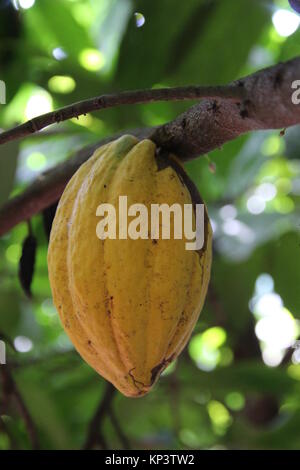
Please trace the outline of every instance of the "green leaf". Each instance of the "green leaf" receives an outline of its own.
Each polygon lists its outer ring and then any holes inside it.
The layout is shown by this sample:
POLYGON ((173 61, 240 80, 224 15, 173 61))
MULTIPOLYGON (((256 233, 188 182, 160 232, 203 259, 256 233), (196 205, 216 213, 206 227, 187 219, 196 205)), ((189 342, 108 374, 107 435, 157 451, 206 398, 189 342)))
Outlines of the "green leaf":
POLYGON ((29 9, 25 18, 25 26, 30 40, 37 46, 44 49, 50 57, 51 49, 58 47, 63 49, 73 61, 77 61, 80 51, 86 48, 94 47, 93 43, 87 30, 75 20, 70 9, 71 5, 67 2, 63 0, 57 0, 54 7, 53 1, 49 0, 43 0, 43 2, 36 2, 33 8, 29 9))
POLYGON ((174 72, 173 82, 181 81, 198 84, 219 84, 229 82, 238 77, 245 64, 252 46, 256 43, 269 19, 269 15, 262 2, 245 0, 234 1, 230 0, 223 0, 218 2, 213 2, 214 8, 208 15, 203 25, 197 28, 197 22, 194 26, 198 31, 190 31, 194 36, 194 41, 186 51, 186 55, 178 68, 174 72), (247 17, 247 21, 240 20, 247 17))

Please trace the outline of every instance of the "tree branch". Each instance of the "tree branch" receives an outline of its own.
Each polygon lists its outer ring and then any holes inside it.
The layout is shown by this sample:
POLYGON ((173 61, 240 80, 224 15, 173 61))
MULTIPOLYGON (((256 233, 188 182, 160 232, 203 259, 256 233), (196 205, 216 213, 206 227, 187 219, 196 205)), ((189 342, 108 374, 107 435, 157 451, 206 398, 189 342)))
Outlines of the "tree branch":
POLYGON ((108 412, 111 422, 114 427, 116 433, 122 445, 124 450, 131 450, 131 446, 129 440, 126 435, 123 431, 113 409, 112 405, 110 404, 108 412))
POLYGON ((192 100, 211 97, 227 99, 235 101, 239 101, 243 99, 243 90, 236 85, 230 85, 228 86, 193 86, 170 88, 153 89, 126 91, 118 93, 104 95, 81 101, 37 117, 27 122, 0 134, 0 144, 19 139, 32 134, 52 124, 57 123, 95 111, 123 105, 136 104, 161 101, 169 101, 192 100))
POLYGON ((289 61, 260 71, 245 78, 239 80, 233 83, 244 89, 246 98, 241 102, 235 103, 223 100, 214 101, 210 100, 204 100, 176 118, 175 120, 156 129, 151 137, 158 145, 163 147, 167 150, 174 151, 184 160, 188 160, 209 152, 220 147, 225 143, 249 131, 286 128, 300 123, 300 104, 294 104, 292 98, 295 91, 292 87, 293 82, 300 80, 300 57, 289 61))
POLYGON ((102 397, 94 415, 90 423, 85 443, 83 447, 84 450, 92 449, 99 442, 104 441, 100 428, 103 420, 105 416, 109 411, 110 406, 115 394, 116 390, 111 383, 107 383, 103 397, 102 397))
POLYGON ((7 407, 10 397, 14 397, 20 414, 24 421, 27 431, 29 437, 32 445, 32 449, 37 450, 39 446, 35 425, 25 403, 16 383, 7 364, 6 366, 1 366, 0 371, 2 377, 3 385, 3 402, 7 407))
POLYGON ((7 425, 2 416, 0 416, 0 432, 6 434, 6 435, 8 438, 10 443, 10 447, 9 450, 16 450, 17 448, 15 437, 8 426, 7 425))
MULTIPOLYGON (((129 132, 139 138, 151 138, 158 146, 175 153, 184 161, 209 152, 221 146, 225 143, 247 132, 255 130, 286 128, 300 123, 300 106, 293 103, 292 96, 295 91, 292 87, 292 83, 300 79, 300 57, 260 71, 230 84, 228 90, 241 89, 244 100, 236 101, 228 98, 206 99, 186 111, 173 121, 159 127, 134 130, 129 132)), ((81 150, 67 161, 41 175, 25 192, 7 202, 0 210, 0 236, 22 221, 30 218, 58 200, 62 193, 67 182, 82 163, 89 158, 96 148, 122 135, 118 134, 81 150)), ((7 133, 3 133, 0 137, 4 138, 7 133)))

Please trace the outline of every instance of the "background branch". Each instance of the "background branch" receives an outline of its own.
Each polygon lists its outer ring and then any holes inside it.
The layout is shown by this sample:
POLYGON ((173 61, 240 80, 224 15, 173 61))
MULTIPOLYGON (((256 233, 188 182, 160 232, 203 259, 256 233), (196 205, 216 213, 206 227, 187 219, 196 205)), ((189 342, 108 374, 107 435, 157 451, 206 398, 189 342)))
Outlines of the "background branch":
POLYGON ((117 435, 122 445, 124 450, 131 450, 131 446, 129 440, 123 430, 116 415, 112 406, 112 404, 110 404, 108 412, 109 417, 117 435))
POLYGON ((6 422, 4 420, 2 416, 0 416, 0 432, 5 434, 8 437, 10 445, 10 450, 14 450, 17 449, 17 445, 14 436, 6 422))
MULTIPOLYGON (((177 154, 184 161, 209 152, 221 146, 225 143, 249 131, 267 129, 277 129, 286 128, 300 123, 300 105, 295 105, 292 101, 292 94, 296 91, 292 87, 292 83, 300 78, 300 57, 287 62, 265 69, 231 84, 229 88, 231 90, 237 87, 243 90, 243 95, 248 97, 239 103, 220 98, 216 100, 206 99, 191 108, 171 122, 155 128, 146 128, 129 131, 139 138, 151 138, 158 146, 177 154)), ((122 133, 100 141, 81 150, 68 160, 43 174, 20 195, 8 201, 0 210, 0 236, 22 221, 30 218, 58 200, 62 193, 67 182, 83 162, 88 159, 96 148, 120 136, 122 133)), ((17 130, 15 135, 20 136, 17 130)))
POLYGON ((103 420, 109 411, 111 403, 114 397, 116 390, 113 385, 107 382, 103 397, 101 399, 89 426, 85 443, 83 447, 84 450, 93 449, 97 443, 100 443, 102 447, 106 449, 106 445, 105 440, 101 432, 101 425, 103 420))
POLYGON ((26 405, 15 381, 11 373, 8 365, 4 365, 6 366, 1 366, 0 371, 2 379, 3 401, 3 405, 6 409, 9 403, 11 398, 14 398, 18 408, 20 416, 23 418, 32 447, 32 449, 37 450, 39 446, 35 425, 33 421, 29 411, 26 405))

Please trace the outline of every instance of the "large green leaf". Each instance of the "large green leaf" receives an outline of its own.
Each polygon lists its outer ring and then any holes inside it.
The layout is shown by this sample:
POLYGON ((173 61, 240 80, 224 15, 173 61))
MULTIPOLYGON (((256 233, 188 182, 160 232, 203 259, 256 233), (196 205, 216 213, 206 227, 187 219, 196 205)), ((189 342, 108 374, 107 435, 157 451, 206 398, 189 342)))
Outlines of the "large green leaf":
POLYGON ((26 13, 25 22, 29 42, 43 49, 49 58, 53 48, 60 47, 65 51, 72 60, 77 61, 79 52, 86 48, 93 47, 93 43, 87 30, 75 20, 70 9, 72 6, 64 0, 57 0, 54 7, 53 1, 49 0, 43 0, 42 2, 38 2, 26 13))
POLYGON ((121 88, 149 87, 155 83, 159 83, 166 79, 166 66, 170 60, 170 56, 175 53, 173 48, 179 35, 184 28, 186 23, 195 13, 198 9, 200 15, 201 8, 204 8, 205 0, 189 0, 187 3, 180 0, 167 0, 163 1, 157 0, 147 0, 143 2, 136 0, 132 3, 132 12, 141 12, 145 18, 145 23, 141 28, 137 28, 133 14, 120 49, 119 63, 116 76, 116 84, 121 88), (180 11, 180 14, 174 14, 174 11, 180 11))
POLYGON ((254 0, 251 1, 245 0, 234 1, 230 0, 214 1, 216 7, 204 23, 203 29, 199 29, 194 41, 186 52, 184 60, 180 63, 180 67, 174 71, 174 75, 173 82, 179 80, 191 83, 217 84, 229 82, 236 78, 244 66, 246 60, 251 49, 258 39, 262 32, 264 27, 269 19, 269 14, 262 2, 254 0), (242 21, 241 18, 247 18, 247 21, 242 21))

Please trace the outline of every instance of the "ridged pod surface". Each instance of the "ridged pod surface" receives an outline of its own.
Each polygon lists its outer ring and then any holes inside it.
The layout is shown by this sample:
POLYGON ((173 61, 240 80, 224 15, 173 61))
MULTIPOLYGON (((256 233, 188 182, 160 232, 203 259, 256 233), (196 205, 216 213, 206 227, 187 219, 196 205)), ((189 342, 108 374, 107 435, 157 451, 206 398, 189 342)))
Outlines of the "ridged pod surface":
POLYGON ((144 204, 150 210, 151 204, 191 204, 203 202, 175 156, 170 155, 158 157, 155 144, 149 140, 138 141, 134 136, 126 135, 119 139, 99 148, 88 161, 83 164, 70 180, 62 196, 53 222, 48 253, 49 276, 54 302, 65 330, 77 350, 86 362, 124 394, 131 397, 142 396, 149 391, 167 365, 178 356, 187 343, 204 303, 210 275, 212 231, 205 210, 205 246, 199 251, 185 250, 186 239, 172 239, 173 227, 171 217, 171 239, 165 239, 99 239, 96 234, 96 228, 100 218, 96 216, 97 207, 103 203, 110 203, 117 208, 120 194, 128 197, 128 206, 137 203, 144 204))

